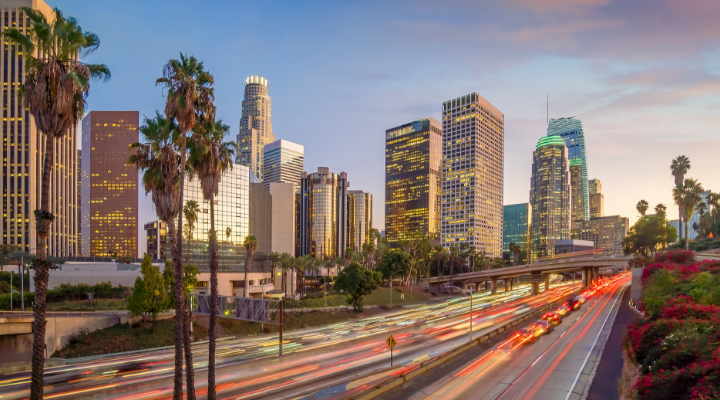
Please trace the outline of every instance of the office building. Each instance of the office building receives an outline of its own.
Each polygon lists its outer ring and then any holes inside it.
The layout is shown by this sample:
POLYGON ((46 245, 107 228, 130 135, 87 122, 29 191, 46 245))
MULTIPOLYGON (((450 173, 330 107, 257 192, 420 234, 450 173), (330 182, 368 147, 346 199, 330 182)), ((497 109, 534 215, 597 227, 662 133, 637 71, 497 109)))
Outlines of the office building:
POLYGON ((298 238, 296 242, 296 255, 300 256, 308 254, 315 258, 325 259, 343 256, 347 245, 347 189, 350 184, 344 171, 339 174, 331 173, 327 167, 319 167, 318 172, 312 173, 303 172, 297 206, 298 216, 298 238))
POLYGON ((291 255, 295 255, 296 223, 296 191, 297 185, 292 183, 283 183, 269 182, 269 190, 272 200, 272 227, 271 231, 272 235, 272 252, 287 253, 291 255))
POLYGON ((81 200, 78 202, 77 213, 77 238, 76 242, 77 250, 77 254, 82 257, 82 223, 81 225, 82 217, 82 169, 81 160, 82 150, 77 150, 77 160, 76 167, 78 172, 77 177, 77 199, 81 200))
POLYGON ((128 162, 130 144, 138 142, 139 111, 91 111, 82 119, 82 152, 82 231, 83 243, 82 254, 87 257, 107 257, 124 256, 137 257, 138 215, 138 172, 128 162))
POLYGON ((361 191, 347 191, 347 205, 348 209, 347 216, 347 246, 357 252, 362 251, 363 244, 370 242, 370 229, 372 229, 372 194, 361 191))
POLYGON ((572 193, 572 210, 571 221, 581 221, 588 220, 590 216, 587 163, 587 159, 583 126, 581 121, 569 116, 568 118, 550 119, 547 131, 547 136, 557 136, 563 139, 569 153, 572 193))
POLYGON ((592 252, 594 249, 594 243, 591 241, 572 239, 563 239, 555 242, 555 254, 557 255, 574 253, 587 252, 592 252))
POLYGON ((594 249, 599 251, 600 254, 609 256, 614 255, 623 255, 623 249, 622 241, 627 235, 629 227, 629 219, 617 215, 615 216, 599 217, 591 218, 590 220, 582 222, 581 235, 582 240, 592 241, 594 244, 594 249))
POLYGON ((165 222, 160 220, 157 220, 144 224, 144 229, 146 232, 146 237, 147 249, 146 253, 154 259, 161 260, 166 260, 168 255, 166 252, 167 240, 167 226, 165 222))
POLYGON ((386 130, 385 157, 385 220, 386 238, 391 245, 395 245, 398 241, 407 238, 409 234, 419 233, 428 236, 432 245, 440 244, 442 138, 442 124, 433 118, 426 118, 386 130))
MULTIPOLYGON (((20 86, 25 80, 24 56, 17 46, 6 45, 0 75, 4 89, 3 104, 4 114, 2 123, 3 147, 3 187, 2 210, 0 214, 0 225, 2 229, 2 243, 6 245, 18 245, 24 250, 33 252, 37 245, 36 225, 34 211, 41 208, 42 173, 46 147, 46 136, 37 127, 29 112, 24 106, 18 92, 20 86)), ((77 151, 78 145, 75 127, 54 142, 54 167, 50 174, 49 211, 55 216, 47 240, 47 253, 57 256, 77 256, 77 209, 79 202, 77 195, 77 151)), ((54 15, 52 10, 43 0, 2 1, 0 13, 5 29, 16 28, 21 31, 28 29, 29 21, 19 7, 31 7, 42 12, 49 20, 54 15)))
POLYGON ((593 179, 588 181, 589 196, 590 204, 590 217, 593 218, 604 217, 604 196, 602 193, 602 187, 601 183, 599 179, 593 179))
MULTIPOLYGON (((506 205, 503 208, 503 252, 510 252, 510 243, 514 243, 521 248, 520 258, 518 258, 518 263, 527 263, 528 259, 530 245, 530 233, 532 217, 532 211, 529 203, 520 203, 522 204, 506 205)), ((513 259, 511 254, 510 259, 513 259)))
POLYGON ((281 183, 292 183, 298 186, 304 169, 304 146, 281 139, 264 146, 263 177, 263 182, 268 190, 270 182, 281 183))
POLYGON ((504 153, 504 115, 496 108, 476 92, 443 103, 443 123, 442 208, 441 236, 442 245, 446 247, 466 243, 479 251, 485 251, 488 257, 502 257, 504 153))
POLYGON ((242 113, 239 133, 237 137, 237 148, 236 163, 249 167, 262 182, 263 178, 264 146, 275 141, 275 137, 272 132, 271 111, 271 99, 268 93, 268 80, 260 76, 249 76, 245 81, 244 99, 242 103, 242 113))
POLYGON ((560 136, 548 136, 540 139, 533 154, 530 196, 530 204, 532 211, 532 259, 554 255, 556 241, 570 238, 571 196, 570 173, 570 162, 568 156, 568 150, 560 136))

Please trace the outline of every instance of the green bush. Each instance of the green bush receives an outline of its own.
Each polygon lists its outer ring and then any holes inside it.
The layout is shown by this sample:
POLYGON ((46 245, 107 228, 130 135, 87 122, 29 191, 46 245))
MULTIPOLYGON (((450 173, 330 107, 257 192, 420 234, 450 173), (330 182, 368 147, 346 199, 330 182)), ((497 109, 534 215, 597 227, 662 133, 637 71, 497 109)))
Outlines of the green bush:
MULTIPOLYGON (((0 295, 0 309, 5 310, 10 310, 10 293, 0 295)), ((12 298, 13 310, 19 310, 21 305, 21 297, 19 293, 13 293, 12 298)), ((34 293, 29 293, 24 293, 26 310, 29 309, 34 299, 34 293)))
MULTIPOLYGON (((46 296, 46 302, 51 303, 76 300, 87 300, 87 293, 93 293, 95 299, 126 299, 130 293, 130 288, 120 285, 114 288, 110 282, 104 282, 94 285, 90 285, 82 283, 77 285, 62 284, 55 289, 48 290, 46 296)), ((10 293, 0 294, 0 310, 9 310, 10 306, 10 293)), ((14 292, 13 297, 13 309, 20 306, 20 295, 14 292)), ((28 306, 34 298, 34 294, 30 292, 25 292, 25 305, 28 306)))

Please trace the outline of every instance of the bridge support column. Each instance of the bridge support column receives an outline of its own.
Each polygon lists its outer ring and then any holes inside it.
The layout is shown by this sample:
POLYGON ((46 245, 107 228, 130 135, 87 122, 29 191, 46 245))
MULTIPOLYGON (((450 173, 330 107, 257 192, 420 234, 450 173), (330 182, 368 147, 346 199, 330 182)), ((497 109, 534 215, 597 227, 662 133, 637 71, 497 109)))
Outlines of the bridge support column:
POLYGON ((588 269, 586 268, 582 268, 581 286, 582 288, 586 288, 588 285, 588 269))
POLYGON ((599 267, 593 267, 593 272, 594 284, 598 284, 600 280, 599 269, 599 267))
POLYGON ((509 280, 509 284, 510 290, 514 290, 514 279, 516 278, 510 278, 509 280))
POLYGON ((545 274, 544 277, 544 290, 547 291, 550 289, 550 274, 545 274))
POLYGON ((510 287, 511 279, 506 278, 504 281, 504 290, 505 292, 509 292, 511 289, 510 287))
POLYGON ((532 283, 531 281, 531 295, 533 295, 534 296, 539 294, 540 293, 539 282, 537 282, 533 281, 532 283))
POLYGON ((493 295, 497 294, 497 282, 498 278, 494 277, 492 277, 491 280, 491 293, 489 294, 493 295))

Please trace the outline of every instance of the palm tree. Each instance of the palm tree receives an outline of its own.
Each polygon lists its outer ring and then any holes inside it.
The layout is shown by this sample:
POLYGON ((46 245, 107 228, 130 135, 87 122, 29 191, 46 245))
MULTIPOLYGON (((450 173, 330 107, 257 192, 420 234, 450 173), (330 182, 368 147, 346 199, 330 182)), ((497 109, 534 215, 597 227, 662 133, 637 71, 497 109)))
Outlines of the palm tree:
POLYGON ((639 201, 636 205, 636 210, 640 213, 641 217, 645 217, 646 212, 649 207, 649 203, 645 200, 644 199, 639 201))
MULTIPOLYGON (((704 191, 701 185, 696 179, 687 178, 681 187, 677 187, 673 189, 673 196, 675 203, 679 205, 682 217, 687 221, 689 221, 697 204, 702 201, 702 192, 704 191)), ((689 250, 689 242, 688 238, 689 228, 687 222, 685 225, 685 250, 689 250)))
POLYGON ((373 265, 373 259, 376 249, 376 247, 375 242, 371 241, 363 243, 362 248, 363 253, 366 255, 365 265, 367 269, 372 269, 373 265))
POLYGON ((188 231, 187 238, 188 236, 188 255, 186 258, 186 264, 189 264, 189 260, 191 253, 192 247, 192 243, 194 227, 198 217, 198 213, 200 212, 199 204, 194 200, 188 200, 185 205, 183 209, 183 213, 187 221, 188 231))
POLYGON ((46 259, 46 240, 55 217, 50 211, 50 188, 51 174, 54 169, 55 143, 74 128, 84 113, 91 79, 110 79, 110 70, 103 64, 89 64, 78 61, 78 55, 87 56, 99 48, 99 37, 93 33, 83 31, 74 17, 65 18, 61 11, 56 8, 50 23, 41 11, 26 7, 20 7, 22 14, 18 16, 18 20, 26 17, 30 26, 23 32, 15 28, 8 29, 2 34, 8 45, 18 45, 17 51, 24 56, 25 81, 18 89, 18 94, 33 117, 38 130, 46 136, 45 150, 43 156, 43 162, 40 209, 34 211, 36 223, 38 259, 34 261, 35 281, 32 370, 30 399, 40 399, 43 395, 43 384, 46 319, 46 296, 49 264, 46 259))
POLYGON ((521 250, 519 246, 518 246, 513 242, 512 241, 509 245, 509 250, 512 255, 513 258, 512 263, 513 266, 517 266, 518 262, 519 255, 521 250))
POLYGON ((219 191, 219 185, 223 174, 233 168, 234 142, 223 142, 225 134, 229 131, 229 127, 219 120, 196 124, 188 145, 190 151, 188 161, 191 179, 196 175, 199 180, 204 199, 209 202, 210 218, 210 229, 208 235, 209 248, 210 292, 209 350, 208 371, 208 399, 216 399, 215 372, 216 329, 218 285, 218 246, 217 233, 215 227, 215 198, 219 191))
POLYGON ((245 260, 245 273, 244 282, 245 288, 244 293, 244 297, 249 297, 248 294, 249 287, 248 282, 248 273, 251 266, 254 254, 257 248, 257 238, 253 235, 247 235, 244 240, 243 245, 246 251, 245 260))
POLYGON ((282 253, 280 259, 280 266, 283 271, 282 282, 282 287, 286 298, 287 296, 287 286, 286 281, 287 277, 287 273, 293 266, 293 258, 290 254, 286 253, 282 253))
POLYGON ((712 192, 706 196, 706 201, 708 205, 712 207, 710 212, 712 217, 713 233, 713 237, 717 238, 717 227, 715 217, 716 211, 718 206, 720 206, 720 194, 712 192))
MULTIPOLYGON (((166 96, 165 114, 167 118, 175 120, 181 133, 180 140, 180 163, 179 204, 183 204, 183 193, 185 177, 187 150, 187 135, 197 124, 214 120, 215 113, 213 79, 212 75, 204 69, 203 63, 192 56, 187 57, 181 53, 179 60, 170 59, 163 69, 163 77, 156 79, 156 84, 162 84, 166 91, 166 96)), ((173 258, 175 278, 176 314, 175 332, 176 336, 176 347, 181 346, 185 348, 187 385, 188 391, 187 395, 189 400, 195 400, 194 375, 190 346, 189 319, 182 297, 182 220, 183 216, 179 209, 177 236, 173 258)), ((179 400, 182 396, 182 382, 176 376, 173 397, 179 400)))
MULTIPOLYGON (((459 250, 460 252, 458 245, 454 244, 450 246, 449 256, 450 266, 450 278, 449 282, 450 286, 453 286, 453 280, 452 282, 453 276, 454 264, 458 258, 459 256, 459 250)), ((452 293, 452 288, 451 291, 452 293)))
MULTIPOLYGON (((157 112, 155 118, 144 118, 143 125, 138 129, 145 142, 130 145, 131 150, 136 150, 135 154, 130 156, 128 162, 139 170, 144 170, 142 181, 146 194, 151 192, 151 197, 159 219, 165 221, 168 227, 168 244, 174 259, 176 250, 175 244, 176 232, 175 219, 182 208, 179 199, 180 165, 176 144, 181 134, 173 120, 167 120, 157 112)), ((175 354, 175 390, 180 385, 180 393, 182 396, 182 381, 183 341, 177 339, 179 334, 176 329, 175 354)), ((180 293, 175 292, 176 310, 180 307, 177 303, 184 303, 181 275, 174 270, 175 286, 180 277, 180 293)), ((176 328, 180 323, 176 314, 176 328)))
POLYGON ((232 231, 231 227, 228 226, 225 231, 226 239, 228 241, 231 243, 230 239, 232 232, 232 231))
MULTIPOLYGON (((437 265, 438 284, 441 288, 439 280, 441 276, 441 269, 440 265, 445 262, 444 261, 447 255, 446 249, 441 245, 436 245, 433 252, 433 261, 435 261, 437 265)), ((437 292, 440 293, 440 290, 437 292)))
POLYGON ((268 261, 269 260, 271 264, 272 276, 272 280, 274 283, 275 278, 276 268, 279 264, 282 256, 280 253, 276 252, 271 252, 268 257, 268 261))
POLYGON ((663 220, 665 218, 666 214, 667 206, 666 206, 662 203, 658 203, 654 208, 655 213, 659 216, 663 216, 663 220))
MULTIPOLYGON (((672 160, 670 168, 671 170, 671 174, 674 178, 675 182, 675 188, 679 188, 683 186, 685 176, 688 172, 691 167, 690 160, 686 156, 682 155, 672 160)), ((679 218, 679 238, 682 238, 682 227, 683 219, 681 207, 678 204, 679 218)))
POLYGON ((352 247, 348 247, 345 251, 344 255, 345 265, 346 269, 349 265, 351 261, 352 262, 355 253, 353 248, 352 247))

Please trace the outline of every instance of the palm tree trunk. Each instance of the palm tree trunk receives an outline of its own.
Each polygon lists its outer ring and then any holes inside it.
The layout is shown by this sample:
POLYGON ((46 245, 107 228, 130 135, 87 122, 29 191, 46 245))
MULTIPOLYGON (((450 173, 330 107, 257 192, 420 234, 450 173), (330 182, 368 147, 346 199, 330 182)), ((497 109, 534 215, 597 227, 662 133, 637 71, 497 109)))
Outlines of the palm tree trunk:
POLYGON ((683 235, 682 230, 683 217, 682 216, 682 207, 680 206, 678 206, 679 214, 679 224, 678 228, 679 239, 682 239, 683 235))
POLYGON ((689 249, 689 231, 687 222, 685 225, 685 250, 688 251, 689 249))
POLYGON ((209 261, 211 292, 210 302, 209 333, 209 347, 208 370, 208 400, 216 400, 215 370, 216 336, 217 312, 218 282, 218 248, 217 237, 215 227, 215 214, 214 199, 210 198, 210 220, 211 225, 209 235, 209 261))
POLYGON ((32 371, 31 376, 31 390, 30 399, 35 400, 41 400, 43 396, 44 384, 44 365, 46 353, 45 335, 46 329, 46 295, 49 276, 48 271, 50 265, 46 260, 46 242, 54 217, 49 211, 50 193, 50 181, 52 169, 54 162, 54 150, 55 138, 53 133, 47 133, 42 180, 41 195, 41 207, 39 211, 35 211, 37 237, 36 250, 38 258, 34 263, 35 275, 35 295, 33 303, 34 312, 33 327, 32 371))
POLYGON ((440 287, 441 289, 440 274, 440 260, 438 257, 437 267, 438 285, 438 294, 442 293, 441 292, 440 287))
MULTIPOLYGON (((183 353, 184 348, 183 333, 183 318, 178 312, 178 302, 184 303, 182 292, 182 283, 180 283, 180 289, 181 293, 178 297, 178 276, 182 276, 173 263, 173 273, 175 281, 173 287, 175 294, 176 309, 175 322, 175 369, 174 382, 173 399, 181 400, 183 397, 182 383, 183 379, 182 373, 184 356, 183 353)), ((176 232, 176 226, 174 220, 169 220, 167 222, 168 236, 168 247, 171 252, 171 256, 174 262, 177 256, 177 248, 175 245, 177 239, 176 232)))

